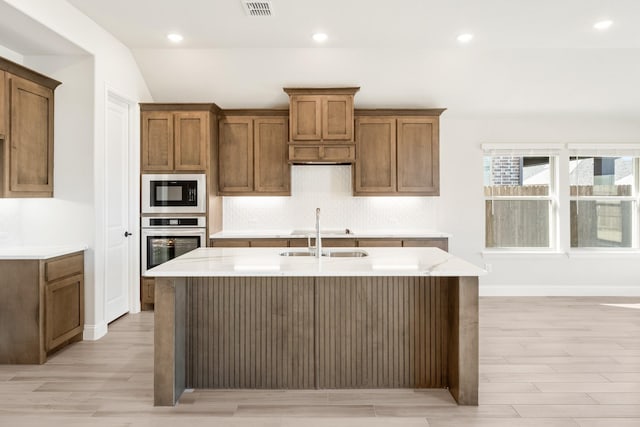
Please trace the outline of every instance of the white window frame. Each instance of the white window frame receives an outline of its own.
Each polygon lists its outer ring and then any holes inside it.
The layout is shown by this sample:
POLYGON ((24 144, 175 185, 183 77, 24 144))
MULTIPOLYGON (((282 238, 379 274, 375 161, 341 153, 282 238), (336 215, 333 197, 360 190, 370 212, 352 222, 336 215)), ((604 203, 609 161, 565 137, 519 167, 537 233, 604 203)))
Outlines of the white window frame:
POLYGON ((560 244, 559 237, 559 169, 561 144, 514 144, 500 143, 498 144, 482 144, 483 156, 483 163, 485 157, 509 156, 530 157, 548 157, 550 170, 549 194, 544 196, 503 196, 485 195, 483 189, 483 213, 487 201, 530 200, 544 200, 549 201, 549 247, 486 247, 486 213, 484 218, 483 237, 484 253, 557 253, 560 244))
MULTIPOLYGON (((627 252, 638 251, 640 244, 640 144, 635 144, 623 143, 621 144, 568 144, 567 147, 569 154, 568 158, 576 157, 580 158, 601 157, 633 157, 633 173, 634 175, 632 193, 630 196, 589 196, 569 195, 568 203, 570 204, 575 201, 601 200, 622 201, 630 201, 633 203, 632 208, 632 226, 631 247, 571 247, 570 236, 567 249, 572 253, 597 252, 627 252)), ((568 182, 569 190, 572 183, 568 182)), ((569 162, 565 167, 569 168, 569 162)), ((571 219, 569 217, 569 228, 571 219)), ((567 232, 570 234, 570 228, 567 232)))

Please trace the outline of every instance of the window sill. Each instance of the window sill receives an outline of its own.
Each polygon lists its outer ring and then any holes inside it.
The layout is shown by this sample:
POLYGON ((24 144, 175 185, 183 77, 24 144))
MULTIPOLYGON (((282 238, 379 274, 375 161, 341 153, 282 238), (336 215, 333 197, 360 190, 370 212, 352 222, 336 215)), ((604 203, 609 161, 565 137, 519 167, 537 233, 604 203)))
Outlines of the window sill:
POLYGON ((640 251, 636 249, 611 250, 603 249, 573 249, 567 253, 569 258, 640 258, 640 251))
POLYGON ((567 253, 563 251, 551 250, 530 250, 524 249, 522 250, 514 249, 512 250, 485 250, 481 252, 482 258, 515 258, 530 257, 551 258, 555 258, 566 257, 567 253))

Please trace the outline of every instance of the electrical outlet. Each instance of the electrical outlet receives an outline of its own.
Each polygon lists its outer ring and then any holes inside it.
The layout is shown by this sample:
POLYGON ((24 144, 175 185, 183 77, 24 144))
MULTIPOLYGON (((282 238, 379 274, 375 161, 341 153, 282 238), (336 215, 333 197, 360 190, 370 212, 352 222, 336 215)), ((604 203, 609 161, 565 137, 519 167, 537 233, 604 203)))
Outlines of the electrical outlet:
POLYGON ((487 272, 492 272, 492 264, 488 263, 485 263, 484 268, 487 272))

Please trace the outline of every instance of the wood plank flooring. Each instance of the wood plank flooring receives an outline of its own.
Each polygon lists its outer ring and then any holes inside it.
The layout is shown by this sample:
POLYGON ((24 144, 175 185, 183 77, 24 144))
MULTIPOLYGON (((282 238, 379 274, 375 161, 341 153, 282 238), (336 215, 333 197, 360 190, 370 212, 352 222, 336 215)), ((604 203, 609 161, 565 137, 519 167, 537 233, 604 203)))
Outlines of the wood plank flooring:
POLYGON ((613 427, 640 426, 640 309, 600 305, 604 303, 632 304, 640 302, 638 298, 491 298, 480 299, 480 405, 476 407, 459 407, 445 390, 306 390, 284 391, 258 390, 197 390, 185 393, 175 408, 154 408, 153 403, 153 315, 149 312, 126 316, 109 326, 109 335, 98 341, 77 343, 52 356, 45 365, 0 365, 0 426, 173 426, 186 423, 190 426, 349 427, 365 426, 438 427, 476 426, 481 427, 613 427))

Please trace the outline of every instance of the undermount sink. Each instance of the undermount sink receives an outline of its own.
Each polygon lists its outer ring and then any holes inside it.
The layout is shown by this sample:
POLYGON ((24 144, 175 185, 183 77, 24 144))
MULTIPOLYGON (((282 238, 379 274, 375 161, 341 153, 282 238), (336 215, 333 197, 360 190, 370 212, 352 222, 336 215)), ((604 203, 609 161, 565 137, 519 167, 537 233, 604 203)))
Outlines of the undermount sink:
MULTIPOLYGON (((369 256, 367 252, 363 250, 354 250, 346 251, 341 250, 337 251, 331 251, 323 252, 321 256, 328 257, 356 257, 356 258, 369 256)), ((311 251, 285 251, 280 253, 280 256, 315 256, 315 253, 311 251)))
POLYGON ((285 251, 280 253, 280 256, 314 256, 316 255, 312 252, 308 251, 285 251))
POLYGON ((322 254, 323 256, 334 257, 364 257, 369 256, 367 252, 363 250, 353 250, 351 251, 330 251, 322 254))

